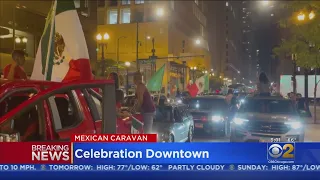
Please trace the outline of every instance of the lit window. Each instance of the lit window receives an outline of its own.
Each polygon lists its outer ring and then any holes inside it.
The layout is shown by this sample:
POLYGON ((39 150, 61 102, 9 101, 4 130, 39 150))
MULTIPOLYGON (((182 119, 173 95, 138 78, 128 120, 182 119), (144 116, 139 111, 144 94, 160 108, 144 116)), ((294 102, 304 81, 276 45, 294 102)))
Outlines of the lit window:
POLYGON ((76 9, 80 8, 80 0, 74 0, 75 8, 78 8, 76 9))
POLYGON ((135 4, 144 4, 144 0, 135 0, 135 4))
POLYGON ((227 1, 226 4, 227 7, 229 5, 227 1))
POLYGON ((116 24, 119 22, 117 21, 118 15, 118 11, 116 10, 109 10, 108 15, 108 24, 116 24))
POLYGON ((195 0, 195 2, 198 6, 199 5, 199 1, 197 0, 195 0))
POLYGON ((122 0, 122 5, 129 5, 130 4, 130 0, 122 0))
POLYGON ((121 22, 119 22, 123 24, 124 23, 130 23, 130 17, 131 13, 130 12, 130 8, 126 8, 128 9, 122 9, 121 12, 121 22))

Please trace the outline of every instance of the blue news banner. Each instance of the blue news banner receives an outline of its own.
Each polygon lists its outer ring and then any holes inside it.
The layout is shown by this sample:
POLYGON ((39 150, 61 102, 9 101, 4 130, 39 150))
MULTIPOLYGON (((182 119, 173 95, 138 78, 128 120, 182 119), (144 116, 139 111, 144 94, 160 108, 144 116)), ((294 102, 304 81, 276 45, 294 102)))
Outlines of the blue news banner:
POLYGON ((139 172, 174 171, 178 172, 185 171, 212 172, 223 171, 283 171, 297 171, 320 172, 320 143, 172 143, 145 143, 141 144, 133 143, 73 143, 73 164, 57 165, 44 164, 34 165, 17 164, 9 165, 0 165, 0 171, 73 171, 111 171, 115 172, 120 171, 141 171, 139 172))

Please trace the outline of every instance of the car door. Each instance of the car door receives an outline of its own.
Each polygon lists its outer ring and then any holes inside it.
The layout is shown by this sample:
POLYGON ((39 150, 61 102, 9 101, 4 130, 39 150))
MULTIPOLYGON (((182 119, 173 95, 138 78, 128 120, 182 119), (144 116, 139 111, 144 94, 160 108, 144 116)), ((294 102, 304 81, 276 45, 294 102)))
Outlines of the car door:
POLYGON ((174 117, 175 121, 174 126, 175 137, 175 141, 178 142, 183 141, 183 140, 185 137, 185 124, 184 124, 182 115, 179 110, 178 107, 175 107, 174 110, 174 117))
POLYGON ((181 106, 180 108, 179 106, 180 113, 182 117, 183 123, 184 126, 182 127, 184 128, 183 131, 184 132, 183 135, 184 138, 187 138, 188 136, 190 126, 190 122, 186 107, 185 106, 181 106))
POLYGON ((11 111, 0 118, 0 131, 5 129, 14 132, 13 126, 11 126, 11 122, 14 122, 16 117, 19 117, 29 110, 45 101, 41 107, 48 108, 50 116, 45 118, 44 124, 49 125, 46 129, 46 140, 68 140, 74 134, 88 134, 96 133, 96 128, 92 117, 88 118, 89 114, 87 113, 88 109, 78 96, 81 95, 77 91, 88 88, 95 88, 97 87, 102 88, 105 96, 103 99, 103 110, 104 112, 102 116, 103 120, 102 127, 102 133, 112 133, 116 132, 115 106, 114 89, 113 81, 104 81, 76 82, 62 83, 49 88, 39 93, 21 104, 11 111), (62 95, 67 95, 67 99, 61 99, 61 97, 66 98, 62 95), (48 135, 52 131, 52 136, 48 135), (55 99, 60 96, 59 100, 55 99), (105 93, 108 89, 109 93, 105 93), (107 119, 110 121, 103 121, 107 119), (67 118, 72 118, 71 120, 67 118))

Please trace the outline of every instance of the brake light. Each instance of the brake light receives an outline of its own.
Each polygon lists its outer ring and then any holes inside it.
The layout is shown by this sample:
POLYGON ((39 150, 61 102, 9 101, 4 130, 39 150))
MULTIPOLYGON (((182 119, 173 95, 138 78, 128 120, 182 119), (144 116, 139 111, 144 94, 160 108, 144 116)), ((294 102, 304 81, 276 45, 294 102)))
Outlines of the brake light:
POLYGON ((204 122, 208 121, 208 118, 206 116, 202 116, 201 119, 201 121, 205 121, 204 122))

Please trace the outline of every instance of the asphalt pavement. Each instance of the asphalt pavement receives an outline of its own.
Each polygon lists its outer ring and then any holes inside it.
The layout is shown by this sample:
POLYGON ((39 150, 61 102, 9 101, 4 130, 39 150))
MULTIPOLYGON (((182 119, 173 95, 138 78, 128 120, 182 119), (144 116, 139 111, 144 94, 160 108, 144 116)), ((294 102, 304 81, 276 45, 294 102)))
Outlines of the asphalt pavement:
MULTIPOLYGON (((317 109, 317 122, 318 123, 314 124, 313 116, 312 118, 307 118, 305 122, 306 122, 305 127, 305 142, 320 142, 320 106, 318 106, 317 109)), ((198 131, 195 132, 194 141, 197 142, 229 142, 229 138, 225 137, 214 137, 203 133, 198 131)), ((310 110, 312 114, 313 115, 314 115, 313 108, 313 106, 310 106, 310 110)))

